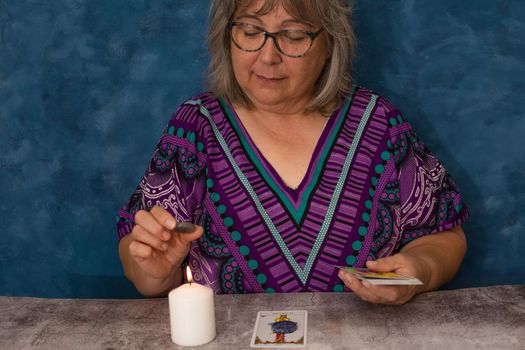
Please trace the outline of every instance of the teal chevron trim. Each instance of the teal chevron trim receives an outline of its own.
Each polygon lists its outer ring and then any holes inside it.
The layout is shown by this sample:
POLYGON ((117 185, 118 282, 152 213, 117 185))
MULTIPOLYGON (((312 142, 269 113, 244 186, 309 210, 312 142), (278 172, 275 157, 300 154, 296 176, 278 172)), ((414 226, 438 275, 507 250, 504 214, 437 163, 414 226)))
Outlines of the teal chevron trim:
POLYGON ((298 208, 295 208, 287 195, 272 178, 257 156, 244 135, 233 114, 232 110, 224 100, 220 99, 219 100, 229 120, 240 140, 243 148, 266 182, 278 197, 294 220, 297 225, 301 222, 305 213, 310 196, 315 186, 319 179, 324 164, 333 143, 343 124, 345 116, 351 104, 353 93, 348 99, 338 117, 335 128, 329 137, 324 147, 316 165, 312 177, 309 181, 300 201, 298 208))

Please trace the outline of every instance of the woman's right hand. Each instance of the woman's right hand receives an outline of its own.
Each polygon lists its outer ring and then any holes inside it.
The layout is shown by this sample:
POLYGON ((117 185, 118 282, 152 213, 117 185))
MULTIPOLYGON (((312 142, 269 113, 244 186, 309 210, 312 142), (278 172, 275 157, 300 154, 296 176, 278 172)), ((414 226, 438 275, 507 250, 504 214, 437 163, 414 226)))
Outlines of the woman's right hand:
POLYGON ((175 231, 176 222, 172 215, 162 207, 156 206, 147 211, 142 209, 135 214, 135 225, 130 234, 129 253, 132 258, 144 273, 155 279, 165 279, 174 274, 174 270, 179 268, 189 251, 191 241, 198 239, 203 233, 202 227, 195 225, 195 231, 188 233, 180 233, 175 231))

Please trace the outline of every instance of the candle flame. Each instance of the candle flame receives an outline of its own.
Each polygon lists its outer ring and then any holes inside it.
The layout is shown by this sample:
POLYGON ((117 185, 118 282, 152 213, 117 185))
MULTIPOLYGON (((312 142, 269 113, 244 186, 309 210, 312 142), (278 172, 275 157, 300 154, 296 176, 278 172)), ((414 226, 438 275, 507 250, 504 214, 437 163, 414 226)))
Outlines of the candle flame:
POLYGON ((190 270, 189 266, 186 266, 186 275, 188 283, 191 284, 193 281, 191 270, 190 270))

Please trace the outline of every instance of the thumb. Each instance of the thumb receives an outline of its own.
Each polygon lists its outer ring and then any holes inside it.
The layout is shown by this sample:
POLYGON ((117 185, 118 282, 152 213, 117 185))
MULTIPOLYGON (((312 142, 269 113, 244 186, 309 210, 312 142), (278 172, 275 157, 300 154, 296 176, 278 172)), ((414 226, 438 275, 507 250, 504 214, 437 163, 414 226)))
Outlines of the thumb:
POLYGON ((396 255, 391 256, 378 259, 374 261, 367 261, 366 264, 367 268, 368 268, 373 271, 378 272, 391 272, 401 267, 400 261, 396 255))
POLYGON ((195 240, 201 237, 203 233, 203 229, 201 226, 195 225, 195 229, 191 232, 187 233, 176 233, 179 237, 181 243, 185 244, 189 244, 190 242, 195 240))

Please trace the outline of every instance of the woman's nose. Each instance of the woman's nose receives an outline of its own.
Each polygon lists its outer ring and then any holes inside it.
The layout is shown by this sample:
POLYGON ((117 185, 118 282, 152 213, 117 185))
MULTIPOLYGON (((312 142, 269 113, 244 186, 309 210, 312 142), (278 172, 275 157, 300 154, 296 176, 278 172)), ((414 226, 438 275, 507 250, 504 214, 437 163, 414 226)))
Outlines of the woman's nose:
POLYGON ((275 41, 275 39, 271 37, 268 37, 265 43, 261 49, 260 51, 259 58, 261 61, 267 64, 274 64, 278 63, 282 61, 282 58, 281 54, 277 48, 275 41))

